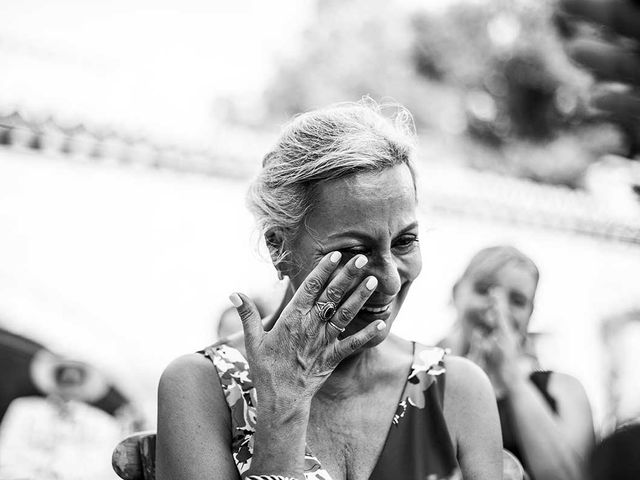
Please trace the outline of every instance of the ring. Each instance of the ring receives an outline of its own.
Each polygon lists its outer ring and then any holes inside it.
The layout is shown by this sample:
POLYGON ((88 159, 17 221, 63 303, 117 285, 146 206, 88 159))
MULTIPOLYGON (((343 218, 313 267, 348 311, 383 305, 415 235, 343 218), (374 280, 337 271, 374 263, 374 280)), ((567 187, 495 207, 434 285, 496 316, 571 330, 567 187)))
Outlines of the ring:
POLYGON ((335 313, 337 309, 335 302, 316 302, 315 306, 321 318, 326 322, 330 320, 335 313))
POLYGON ((329 320, 327 323, 327 324, 331 326, 341 333, 345 331, 345 328, 342 328, 338 326, 333 322, 329 320))

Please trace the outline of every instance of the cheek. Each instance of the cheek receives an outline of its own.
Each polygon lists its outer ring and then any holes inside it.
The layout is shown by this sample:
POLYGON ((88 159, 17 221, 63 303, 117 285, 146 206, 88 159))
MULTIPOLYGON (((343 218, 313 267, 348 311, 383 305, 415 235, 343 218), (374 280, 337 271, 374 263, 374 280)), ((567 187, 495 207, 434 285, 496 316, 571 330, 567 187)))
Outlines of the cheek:
POLYGON ((415 280, 421 272, 422 268, 422 257, 419 248, 416 248, 415 251, 410 254, 405 256, 399 264, 401 265, 400 272, 401 277, 404 282, 411 282, 415 280))

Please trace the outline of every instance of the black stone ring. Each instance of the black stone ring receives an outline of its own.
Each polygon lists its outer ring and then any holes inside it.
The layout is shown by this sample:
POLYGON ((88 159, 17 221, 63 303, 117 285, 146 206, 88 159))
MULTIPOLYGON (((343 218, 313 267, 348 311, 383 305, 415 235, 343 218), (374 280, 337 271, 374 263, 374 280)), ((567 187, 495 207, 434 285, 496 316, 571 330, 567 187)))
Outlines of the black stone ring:
POLYGON ((337 308, 336 304, 333 302, 316 302, 315 306, 319 314, 321 319, 326 322, 330 320, 336 312, 337 308))

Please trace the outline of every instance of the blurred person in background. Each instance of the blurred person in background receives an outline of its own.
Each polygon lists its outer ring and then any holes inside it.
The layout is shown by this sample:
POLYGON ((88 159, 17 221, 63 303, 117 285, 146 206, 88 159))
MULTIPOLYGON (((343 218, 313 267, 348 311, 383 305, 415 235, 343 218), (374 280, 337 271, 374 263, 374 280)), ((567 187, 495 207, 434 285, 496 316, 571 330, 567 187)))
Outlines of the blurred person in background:
POLYGON ((138 410, 129 399, 100 372, 95 368, 87 363, 68 359, 56 354, 41 344, 23 336, 18 335, 0 327, 0 425, 12 402, 17 399, 27 397, 41 397, 64 401, 74 400, 83 402, 101 410, 110 415, 130 422, 131 429, 140 429, 144 423, 138 410))
POLYGON ((567 49, 570 56, 593 73, 597 82, 592 94, 591 105, 598 111, 620 125, 626 133, 630 143, 629 157, 633 157, 638 153, 640 146, 640 56, 638 49, 640 38, 640 0, 560 0, 558 11, 560 30, 567 39, 567 49), (585 25, 592 28, 580 28, 585 25))
POLYGON ((473 257, 453 289, 453 301, 457 314, 453 328, 440 345, 451 349, 453 354, 467 357, 480 366, 489 376, 496 396, 501 423, 504 448, 515 453, 533 480, 570 479, 583 479, 585 472, 585 462, 594 442, 593 422, 590 405, 582 386, 575 378, 562 373, 540 370, 528 333, 539 276, 538 269, 531 259, 512 246, 496 246, 483 249, 473 257))
POLYGON ((264 328, 255 304, 245 295, 232 294, 230 298, 243 321, 244 339, 176 359, 164 372, 158 389, 157 479, 280 479, 423 480, 427 478, 480 480, 501 478, 502 456, 497 409, 489 381, 476 364, 459 357, 445 357, 444 349, 424 346, 388 333, 411 285, 421 269, 411 142, 413 130, 407 111, 401 109, 394 121, 385 117, 377 105, 367 101, 313 111, 296 117, 284 130, 274 149, 265 156, 261 173, 252 188, 251 204, 264 234, 275 266, 291 283, 282 306, 264 328))

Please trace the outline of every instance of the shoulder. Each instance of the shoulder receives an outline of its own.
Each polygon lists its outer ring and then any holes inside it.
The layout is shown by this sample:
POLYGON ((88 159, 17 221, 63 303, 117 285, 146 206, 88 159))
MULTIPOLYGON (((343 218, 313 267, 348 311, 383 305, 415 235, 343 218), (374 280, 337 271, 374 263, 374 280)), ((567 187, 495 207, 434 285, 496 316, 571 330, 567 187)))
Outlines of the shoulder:
POLYGON ((215 367, 210 359, 201 354, 193 353, 176 358, 166 367, 160 378, 158 389, 158 400, 160 405, 165 404, 171 405, 175 402, 181 402, 195 403, 207 399, 208 402, 214 402, 218 399, 224 401, 223 394, 215 367))
POLYGON ((497 423, 497 406, 493 389, 487 376, 481 368, 466 358, 455 356, 446 356, 444 362, 446 373, 446 383, 444 395, 444 410, 445 416, 452 426, 457 435, 463 434, 478 423, 478 419, 482 418, 488 422, 495 420, 497 423))
POLYGON ((210 376, 214 370, 212 362, 203 355, 196 353, 192 353, 181 356, 175 359, 166 367, 161 376, 159 385, 177 383, 185 383, 202 378, 204 376, 210 376))
POLYGON ((444 414, 453 441, 457 448, 457 455, 464 478, 498 478, 502 468, 502 441, 499 417, 494 392, 488 378, 482 369, 468 359, 456 356, 447 356, 444 361, 446 372, 446 384, 444 400, 444 414))
POLYGON ((447 390, 451 396, 455 397, 460 395, 465 396, 472 392, 482 393, 487 392, 493 396, 493 391, 488 378, 484 371, 477 365, 471 361, 463 357, 452 355, 447 355, 444 360, 447 378, 447 390))
POLYGON ((582 384, 577 378, 565 373, 552 372, 549 377, 548 390, 549 394, 557 401, 559 414, 564 416, 571 415, 580 415, 586 417, 592 417, 591 408, 589 400, 585 390, 582 384))
POLYGON ((568 374, 553 371, 555 372, 550 372, 548 387, 552 395, 557 394, 573 396, 581 396, 585 395, 584 387, 578 379, 568 374))

